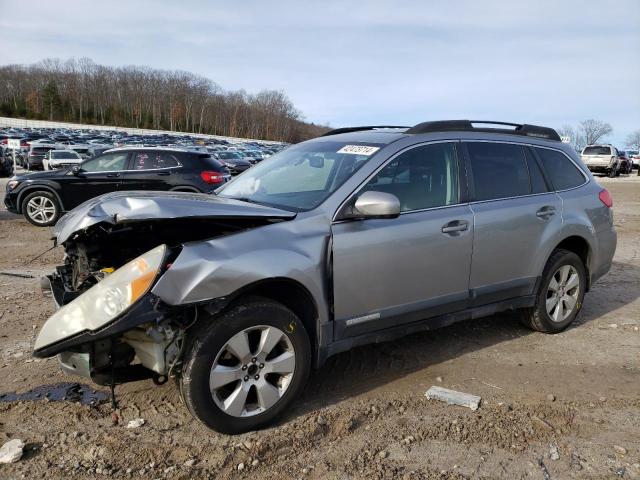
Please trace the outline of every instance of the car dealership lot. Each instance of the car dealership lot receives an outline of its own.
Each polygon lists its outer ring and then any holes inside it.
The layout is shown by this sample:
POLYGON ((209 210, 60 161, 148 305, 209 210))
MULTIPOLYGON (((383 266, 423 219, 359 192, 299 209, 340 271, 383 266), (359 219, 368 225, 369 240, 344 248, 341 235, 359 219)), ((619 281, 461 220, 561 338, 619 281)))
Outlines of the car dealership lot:
MULTIPOLYGON (((91 407, 68 401, 28 401, 0 402, 0 444, 14 437, 27 443, 27 452, 20 463, 0 466, 0 478, 55 476, 70 478, 90 478, 105 474, 116 477, 183 478, 250 476, 261 478, 403 478, 542 478, 546 470, 551 478, 640 478, 640 362, 640 177, 597 178, 613 194, 615 222, 620 237, 612 271, 593 287, 575 324, 555 337, 532 332, 519 325, 513 314, 462 323, 437 331, 418 334, 395 342, 360 348, 333 358, 313 376, 303 398, 278 426, 264 431, 230 437, 210 431, 193 419, 182 404, 172 382, 158 388, 147 380, 118 388, 119 411, 115 417, 108 402, 91 407), (432 384, 480 395, 484 401, 477 411, 430 402, 423 395, 432 384), (146 421, 140 428, 126 429, 127 422, 140 417, 146 421)), ((41 296, 38 279, 0 275, 0 370, 2 381, 0 394, 76 380, 61 373, 55 360, 34 360, 29 353, 36 333, 53 309, 50 299, 41 296)), ((22 217, 0 210, 0 270, 39 276, 61 262, 62 249, 55 249, 24 265, 51 247, 49 228, 34 228, 22 217)), ((4 192, 7 179, 1 179, 0 192, 4 192)))

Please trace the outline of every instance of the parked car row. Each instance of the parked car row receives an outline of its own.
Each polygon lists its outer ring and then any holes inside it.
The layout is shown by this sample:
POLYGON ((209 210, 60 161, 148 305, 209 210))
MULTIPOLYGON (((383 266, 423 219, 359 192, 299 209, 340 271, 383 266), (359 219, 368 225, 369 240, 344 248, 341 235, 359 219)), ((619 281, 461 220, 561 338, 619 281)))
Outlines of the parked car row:
POLYGON ((167 134, 153 135, 129 135, 123 132, 115 131, 82 130, 66 129, 11 129, 0 130, 0 148, 5 149, 9 138, 20 139, 21 148, 17 153, 17 164, 28 170, 40 170, 48 169, 44 161, 47 153, 52 150, 62 150, 75 152, 83 159, 94 157, 113 147, 126 146, 154 146, 181 147, 216 154, 221 152, 232 151, 236 153, 236 157, 240 158, 249 163, 254 164, 284 148, 286 144, 239 140, 232 142, 222 139, 204 139, 188 136, 167 134))
POLYGON ((581 153, 581 158, 587 167, 592 172, 605 174, 612 178, 624 174, 630 174, 632 170, 640 165, 640 158, 637 151, 633 150, 626 151, 617 148, 610 144, 596 144, 585 146, 581 153))
POLYGON ((147 190, 210 193, 231 178, 232 173, 225 165, 209 154, 178 147, 115 147, 98 156, 82 161, 76 153, 63 150, 51 150, 45 155, 44 163, 50 171, 30 173, 15 176, 8 182, 4 202, 9 211, 24 215, 28 221, 37 226, 49 226, 55 224, 61 215, 89 199, 106 193, 125 190, 147 190))

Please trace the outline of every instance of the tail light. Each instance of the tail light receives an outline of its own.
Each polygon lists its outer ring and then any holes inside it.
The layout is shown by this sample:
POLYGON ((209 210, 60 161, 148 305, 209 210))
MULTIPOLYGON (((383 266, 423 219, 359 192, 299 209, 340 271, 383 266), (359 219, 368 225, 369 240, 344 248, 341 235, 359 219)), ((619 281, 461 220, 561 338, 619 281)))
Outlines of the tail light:
POLYGON ((208 184, 219 184, 224 182, 224 176, 222 173, 213 171, 202 171, 200 174, 201 178, 208 184))
POLYGON ((599 194, 599 198, 602 203, 609 208, 612 208, 613 204, 613 200, 611 195, 608 190, 604 189, 602 190, 601 190, 599 194))

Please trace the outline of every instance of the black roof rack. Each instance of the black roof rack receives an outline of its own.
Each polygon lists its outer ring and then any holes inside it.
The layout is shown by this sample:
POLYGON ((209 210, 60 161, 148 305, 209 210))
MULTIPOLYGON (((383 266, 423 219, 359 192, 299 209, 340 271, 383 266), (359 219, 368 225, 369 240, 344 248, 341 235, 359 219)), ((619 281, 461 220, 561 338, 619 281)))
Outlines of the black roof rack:
POLYGON ((562 141, 557 132, 552 128, 526 124, 522 124, 494 121, 472 120, 447 120, 445 121, 438 121, 424 122, 416 125, 405 132, 408 134, 417 134, 448 131, 468 131, 498 133, 502 133, 534 137, 551 140, 562 141), (487 127, 483 126, 477 127, 473 124, 490 125, 496 125, 499 127, 487 127), (515 128, 500 128, 500 126, 507 126, 515 128))
POLYGON ((412 127, 404 126, 397 126, 384 125, 380 126, 371 126, 349 127, 345 127, 331 130, 320 136, 329 136, 338 134, 354 132, 359 131, 379 129, 386 128, 396 128, 400 129, 401 128, 406 129, 412 127))

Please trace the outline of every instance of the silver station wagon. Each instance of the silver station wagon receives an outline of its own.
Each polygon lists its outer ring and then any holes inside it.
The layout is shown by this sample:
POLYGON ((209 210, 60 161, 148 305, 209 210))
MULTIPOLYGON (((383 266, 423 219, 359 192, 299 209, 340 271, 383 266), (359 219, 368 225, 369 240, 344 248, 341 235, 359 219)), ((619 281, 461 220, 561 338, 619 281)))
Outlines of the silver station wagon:
POLYGON ((55 228, 55 241, 65 249, 65 263, 42 282, 59 307, 38 333, 34 356, 59 356, 63 370, 108 386, 149 378, 160 384, 173 377, 189 410, 206 425, 221 432, 238 433, 270 425, 300 394, 312 368, 319 368, 328 357, 363 344, 390 340, 409 334, 518 308, 525 325, 545 333, 561 332, 575 319, 592 284, 609 270, 616 246, 611 195, 595 181, 574 150, 551 128, 496 122, 456 121, 425 122, 412 127, 357 127, 334 130, 321 137, 289 147, 246 171, 211 195, 162 192, 117 192, 90 200, 63 216, 55 228))

